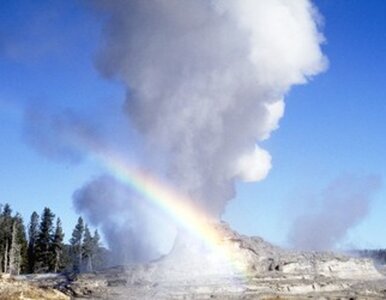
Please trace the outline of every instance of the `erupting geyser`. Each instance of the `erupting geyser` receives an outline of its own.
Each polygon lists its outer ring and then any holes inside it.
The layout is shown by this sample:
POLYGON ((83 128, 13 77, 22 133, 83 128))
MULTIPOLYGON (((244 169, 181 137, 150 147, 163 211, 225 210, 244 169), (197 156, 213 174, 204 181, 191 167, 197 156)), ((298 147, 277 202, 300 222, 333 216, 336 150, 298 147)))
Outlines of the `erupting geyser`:
POLYGON ((233 181, 238 178, 252 181, 264 178, 271 165, 269 153, 256 146, 256 142, 266 139, 277 126, 284 109, 283 97, 293 84, 301 84, 324 69, 326 61, 319 48, 323 39, 317 28, 318 14, 309 1, 262 1, 205 1, 172 0, 150 1, 102 1, 93 4, 107 15, 103 47, 98 56, 97 65, 104 75, 119 79, 127 88, 126 109, 128 116, 154 153, 167 162, 167 172, 173 184, 196 201, 203 202, 206 210, 217 217, 222 213, 226 204, 234 195, 233 181))
MULTIPOLYGON (((292 85, 306 83, 309 78, 324 70, 326 66, 326 59, 321 52, 320 45, 324 39, 318 28, 320 18, 316 9, 309 0, 249 0, 241 1, 219 0, 190 0, 118 1, 98 0, 90 2, 90 6, 105 17, 102 46, 97 57, 97 67, 103 75, 120 81, 126 88, 125 111, 141 137, 148 152, 160 162, 156 169, 146 165, 155 175, 161 173, 173 187, 186 196, 209 215, 218 220, 228 201, 234 197, 234 184, 236 180, 255 181, 263 179, 271 167, 271 155, 259 146, 259 142, 269 137, 271 132, 278 127, 278 122, 284 112, 284 97, 292 85)), ((91 215, 100 211, 80 197, 76 197, 76 205, 79 210, 108 227, 107 223, 91 215)), ((111 196, 109 206, 115 200, 111 196)))

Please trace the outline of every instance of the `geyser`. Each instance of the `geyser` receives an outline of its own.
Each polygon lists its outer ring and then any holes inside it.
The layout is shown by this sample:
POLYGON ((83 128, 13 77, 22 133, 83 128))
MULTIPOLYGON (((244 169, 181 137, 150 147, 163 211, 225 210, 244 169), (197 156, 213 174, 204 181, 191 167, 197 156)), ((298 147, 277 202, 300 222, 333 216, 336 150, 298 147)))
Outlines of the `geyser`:
POLYGON ((316 10, 310 2, 305 0, 288 1, 280 0, 269 1, 255 0, 237 1, 203 0, 111 1, 97 0, 90 4, 108 17, 103 32, 103 45, 97 57, 97 67, 106 77, 118 79, 127 87, 126 112, 152 152, 165 162, 168 178, 176 187, 196 201, 204 204, 207 211, 216 216, 221 215, 227 202, 234 196, 234 181, 238 179, 251 181, 264 179, 271 166, 269 153, 255 144, 269 137, 272 130, 276 129, 284 110, 283 98, 292 85, 305 83, 309 77, 314 76, 325 68, 326 60, 319 49, 323 39, 317 25, 319 18, 316 10))
MULTIPOLYGON (((292 85, 306 83, 308 79, 326 69, 326 60, 320 49, 323 37, 318 28, 319 15, 310 1, 304 0, 248 0, 240 1, 218 0, 184 0, 124 1, 96 0, 89 3, 103 17, 104 23, 101 48, 98 53, 96 63, 99 70, 105 76, 120 81, 126 88, 125 112, 141 138, 146 149, 158 163, 155 168, 151 163, 146 166, 154 174, 160 174, 180 193, 187 196, 180 200, 188 199, 212 218, 219 219, 228 201, 234 197, 236 180, 255 181, 263 179, 271 168, 271 155, 258 144, 269 137, 284 113, 284 97, 292 85)), ((97 224, 109 229, 116 220, 109 215, 103 221, 92 215, 100 212, 94 207, 105 204, 82 199, 87 193, 76 193, 75 206, 97 224)), ((108 200, 112 207, 121 202, 112 194, 108 200)), ((133 219, 135 208, 127 219, 133 219)), ((122 210, 118 209, 115 214, 121 216, 122 210)))

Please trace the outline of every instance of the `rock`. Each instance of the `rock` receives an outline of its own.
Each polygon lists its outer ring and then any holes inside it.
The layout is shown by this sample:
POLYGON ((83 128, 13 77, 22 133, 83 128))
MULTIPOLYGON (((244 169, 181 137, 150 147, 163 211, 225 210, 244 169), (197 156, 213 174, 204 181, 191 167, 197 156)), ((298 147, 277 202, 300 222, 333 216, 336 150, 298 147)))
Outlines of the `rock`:
POLYGON ((170 253, 158 260, 149 263, 115 267, 99 272, 63 277, 58 276, 55 284, 44 285, 49 287, 53 286, 76 298, 101 299, 207 299, 299 299, 386 299, 386 281, 384 275, 375 268, 372 261, 328 252, 310 252, 285 250, 270 244, 258 237, 243 236, 232 230, 224 223, 213 225, 220 238, 214 251, 204 245, 193 243, 188 237, 178 239, 170 253))
POLYGON ((39 287, 30 282, 29 282, 24 279, 18 279, 8 276, 2 275, 0 279, 0 300, 39 300, 43 299, 50 300, 70 300, 70 297, 53 288, 47 288, 39 287))

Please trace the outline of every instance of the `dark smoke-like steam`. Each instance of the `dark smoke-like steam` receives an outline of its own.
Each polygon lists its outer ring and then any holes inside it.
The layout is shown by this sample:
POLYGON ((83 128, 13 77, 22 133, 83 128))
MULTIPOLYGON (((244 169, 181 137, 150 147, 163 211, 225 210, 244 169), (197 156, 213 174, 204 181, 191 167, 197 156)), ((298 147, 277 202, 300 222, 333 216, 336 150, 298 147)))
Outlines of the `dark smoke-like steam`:
POLYGON ((349 229, 359 223, 367 215, 371 201, 374 195, 379 189, 381 185, 381 178, 377 176, 349 176, 344 176, 334 181, 320 193, 320 208, 316 211, 311 211, 297 218, 290 229, 289 236, 290 243, 295 247, 300 249, 321 250, 327 250, 331 249, 346 236, 349 229))

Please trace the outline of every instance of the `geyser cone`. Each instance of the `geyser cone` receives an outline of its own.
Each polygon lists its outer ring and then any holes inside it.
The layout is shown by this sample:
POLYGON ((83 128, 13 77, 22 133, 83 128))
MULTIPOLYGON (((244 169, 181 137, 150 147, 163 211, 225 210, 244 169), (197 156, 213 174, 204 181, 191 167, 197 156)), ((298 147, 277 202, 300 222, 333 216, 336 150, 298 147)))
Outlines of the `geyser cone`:
POLYGON ((174 281, 205 281, 205 277, 209 280, 218 280, 226 278, 230 280, 244 280, 251 277, 259 271, 266 271, 272 262, 271 258, 265 262, 264 259, 269 253, 273 253, 275 248, 269 244, 260 239, 251 239, 241 235, 231 230, 227 224, 223 222, 212 223, 205 224, 206 228, 211 231, 210 236, 215 237, 210 244, 185 230, 180 230, 173 247, 171 251, 152 265, 151 280, 174 281))

